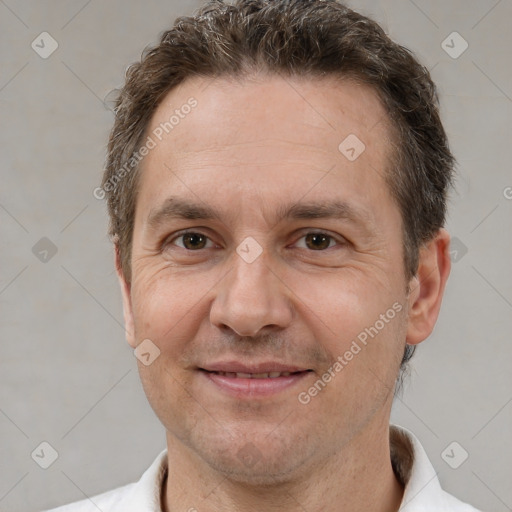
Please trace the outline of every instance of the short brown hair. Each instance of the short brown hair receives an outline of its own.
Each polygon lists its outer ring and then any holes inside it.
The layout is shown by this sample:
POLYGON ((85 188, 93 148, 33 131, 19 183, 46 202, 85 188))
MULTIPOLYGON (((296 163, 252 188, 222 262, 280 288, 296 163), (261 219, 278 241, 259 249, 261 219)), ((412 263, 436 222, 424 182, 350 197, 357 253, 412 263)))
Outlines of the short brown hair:
MULTIPOLYGON (((427 69, 420 64, 407 49, 392 41, 377 23, 334 0, 235 0, 232 4, 222 0, 211 0, 200 8, 194 16, 177 18, 172 28, 163 33, 158 44, 144 52, 141 61, 133 64, 127 70, 125 84, 116 103, 116 118, 109 140, 107 162, 102 184, 107 200, 110 219, 110 233, 120 252, 122 270, 126 279, 131 280, 131 248, 137 191, 138 165, 126 166, 143 142, 146 130, 153 114, 166 94, 186 79, 194 77, 243 77, 258 69, 282 75, 316 78, 333 77, 354 79, 371 86, 378 94, 389 116, 395 138, 393 161, 385 177, 392 195, 400 209, 403 222, 404 268, 408 280, 417 272, 419 247, 432 238, 445 222, 447 191, 452 179, 454 162, 439 115, 436 89, 427 69)), ((407 344, 401 369, 413 355, 414 347, 407 344)))

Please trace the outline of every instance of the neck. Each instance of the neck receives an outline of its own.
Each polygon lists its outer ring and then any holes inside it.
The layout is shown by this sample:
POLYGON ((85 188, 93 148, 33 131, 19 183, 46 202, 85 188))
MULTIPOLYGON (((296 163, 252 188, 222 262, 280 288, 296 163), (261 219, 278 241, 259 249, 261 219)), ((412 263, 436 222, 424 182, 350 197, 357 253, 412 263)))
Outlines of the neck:
POLYGON ((232 480, 228 476, 218 473, 179 440, 169 433, 167 437, 169 464, 169 471, 163 496, 163 512, 178 510, 209 512, 246 512, 260 510, 286 512, 361 512, 369 510, 376 512, 395 512, 399 509, 403 494, 403 487, 396 478, 391 464, 389 438, 389 416, 377 425, 370 424, 353 437, 346 445, 335 451, 327 458, 315 463, 305 464, 300 473, 276 485, 253 485, 232 480))

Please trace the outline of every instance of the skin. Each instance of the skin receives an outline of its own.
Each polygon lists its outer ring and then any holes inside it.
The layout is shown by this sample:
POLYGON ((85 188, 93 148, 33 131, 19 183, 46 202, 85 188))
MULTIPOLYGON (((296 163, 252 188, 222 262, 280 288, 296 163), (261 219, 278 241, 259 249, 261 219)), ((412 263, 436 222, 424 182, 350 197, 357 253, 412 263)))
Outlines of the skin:
POLYGON ((389 453, 389 422, 394 386, 405 344, 418 344, 430 334, 437 318, 450 265, 448 252, 449 236, 443 229, 421 249, 418 273, 409 283, 404 274, 400 212, 383 180, 391 149, 387 116, 372 88, 349 82, 256 75, 247 80, 193 78, 170 92, 154 114, 148 135, 193 96, 199 103, 144 159, 136 207, 130 284, 124 278, 117 250, 116 265, 122 289, 128 342, 133 347, 150 338, 161 353, 148 367, 139 362, 139 373, 149 401, 166 430, 170 467, 162 498, 163 511, 238 511, 397 511, 404 493, 392 470, 389 453), (312 370, 298 383, 270 396, 234 398, 210 382, 197 368, 221 359, 251 362, 276 361, 312 370), (309 389, 350 346, 352 341, 397 302, 403 308, 308 404, 299 403, 298 394, 309 389), (327 202, 334 199, 344 201, 362 214, 358 222, 338 218, 279 219, 275 209, 291 202, 327 202), (148 220, 170 195, 219 210, 221 219, 166 219, 155 227, 148 220), (355 161, 349 161, 337 148, 349 134, 355 134, 367 147, 355 161), (248 237, 255 238, 263 252, 249 264, 235 250, 248 237), (208 237, 190 240, 177 235, 186 228, 208 237), (307 237, 310 232, 328 234, 326 246, 307 237), (251 463, 239 455, 250 451, 251 463))

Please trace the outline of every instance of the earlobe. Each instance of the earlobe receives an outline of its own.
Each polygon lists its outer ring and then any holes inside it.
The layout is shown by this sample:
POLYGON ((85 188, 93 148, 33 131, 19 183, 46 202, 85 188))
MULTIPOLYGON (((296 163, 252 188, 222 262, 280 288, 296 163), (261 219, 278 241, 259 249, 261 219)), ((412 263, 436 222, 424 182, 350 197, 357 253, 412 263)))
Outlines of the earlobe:
POLYGON ((119 246, 116 243, 115 248, 115 264, 116 272, 120 284, 122 296, 125 330, 125 334, 127 341, 132 348, 136 348, 136 343, 134 329, 133 313, 131 301, 131 285, 126 280, 122 268, 119 246))
POLYGON ((450 272, 451 264, 449 250, 450 237, 446 229, 440 229, 434 238, 420 248, 418 270, 416 275, 411 281, 411 288, 409 296, 408 328, 406 340, 408 344, 413 345, 420 343, 431 334, 438 317, 445 287, 450 272))

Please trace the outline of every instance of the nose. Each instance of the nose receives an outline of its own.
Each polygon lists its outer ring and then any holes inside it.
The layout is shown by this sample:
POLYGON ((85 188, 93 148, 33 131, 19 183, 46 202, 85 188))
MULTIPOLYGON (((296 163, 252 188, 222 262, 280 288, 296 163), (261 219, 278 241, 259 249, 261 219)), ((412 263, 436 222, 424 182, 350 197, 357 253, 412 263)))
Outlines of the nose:
POLYGON ((210 312, 210 320, 213 325, 224 330, 229 328, 241 336, 255 336, 261 331, 285 329, 290 323, 293 315, 291 293, 282 276, 272 269, 264 252, 255 261, 248 263, 236 253, 233 256, 233 267, 219 284, 218 291, 213 301, 210 312))

